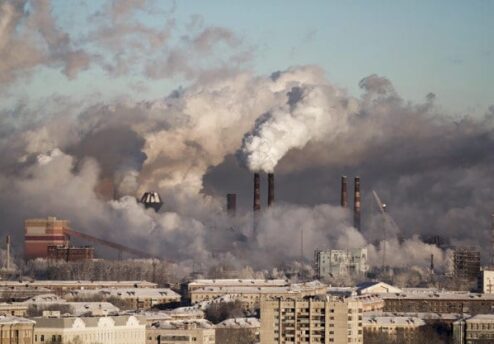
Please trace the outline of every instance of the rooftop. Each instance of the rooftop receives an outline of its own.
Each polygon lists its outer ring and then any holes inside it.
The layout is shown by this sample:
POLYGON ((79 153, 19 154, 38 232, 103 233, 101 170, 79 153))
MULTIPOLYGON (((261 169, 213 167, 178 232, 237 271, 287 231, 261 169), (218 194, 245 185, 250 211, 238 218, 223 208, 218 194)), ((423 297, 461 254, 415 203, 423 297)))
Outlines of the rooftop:
POLYGON ((258 328, 260 327, 260 323, 259 319, 252 317, 248 318, 234 318, 225 320, 222 322, 216 325, 217 328, 258 328))
POLYGON ((402 326, 415 327, 424 326, 425 322, 421 319, 417 317, 390 316, 383 316, 367 315, 363 315, 363 326, 379 325, 386 326, 402 326))

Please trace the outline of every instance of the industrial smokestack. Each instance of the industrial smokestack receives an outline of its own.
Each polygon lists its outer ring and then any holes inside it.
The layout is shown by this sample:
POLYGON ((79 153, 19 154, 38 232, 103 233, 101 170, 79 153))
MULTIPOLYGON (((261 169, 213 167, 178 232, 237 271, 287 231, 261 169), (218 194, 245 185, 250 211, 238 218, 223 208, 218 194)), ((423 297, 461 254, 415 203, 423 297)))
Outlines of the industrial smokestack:
POLYGON ((348 207, 348 201, 347 182, 347 178, 346 176, 342 176, 341 179, 341 194, 340 201, 341 207, 346 208, 348 207))
POLYGON ((227 212, 229 216, 235 216, 236 214, 236 194, 234 193, 228 193, 226 197, 227 199, 227 212))
POLYGON ((6 270, 9 271, 10 269, 10 251, 11 239, 10 235, 7 235, 6 238, 6 270))
POLYGON ((254 212, 256 212, 260 211, 261 207, 260 194, 260 177, 259 173, 254 173, 254 191, 253 208, 254 212))
POLYGON ((268 207, 272 205, 274 202, 274 174, 272 173, 268 173, 268 207))
POLYGON ((491 266, 494 266, 494 214, 491 214, 491 240, 490 257, 490 262, 491 266))
POLYGON ((354 226, 357 230, 361 231, 361 204, 360 183, 360 177, 355 177, 354 180, 354 226))

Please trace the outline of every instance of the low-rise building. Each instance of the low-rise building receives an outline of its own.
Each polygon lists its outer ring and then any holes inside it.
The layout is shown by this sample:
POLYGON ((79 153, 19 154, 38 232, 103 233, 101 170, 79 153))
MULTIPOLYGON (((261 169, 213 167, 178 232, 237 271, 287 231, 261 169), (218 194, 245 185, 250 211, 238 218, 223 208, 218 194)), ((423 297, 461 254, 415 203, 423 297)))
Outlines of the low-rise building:
POLYGON ((0 316, 0 343, 33 344, 33 334, 35 323, 34 321, 20 317, 10 316, 0 316))
POLYGON ((456 321, 453 326, 453 339, 455 344, 466 344, 489 343, 494 343, 494 314, 478 314, 478 315, 468 318, 456 321))
POLYGON ((96 281, 74 280, 44 280, 22 281, 16 281, 0 280, 0 292, 4 290, 7 292, 9 291, 19 293, 25 290, 25 294, 29 297, 36 295, 44 294, 52 292, 58 295, 62 295, 72 290, 89 290, 109 288, 157 288, 157 284, 152 282, 144 281, 96 281), (35 292, 39 290, 41 292, 35 292))
POLYGON ((108 299, 112 298, 121 300, 130 309, 134 309, 139 310, 144 309, 148 309, 156 305, 176 302, 180 302, 181 298, 179 294, 168 288, 109 288, 105 289, 83 290, 72 290, 63 297, 68 300, 77 299, 82 300, 86 298, 90 299, 91 297, 98 296, 104 299, 108 299))
POLYGON ((338 250, 334 249, 324 250, 316 250, 314 260, 317 275, 320 279, 337 277, 342 276, 356 276, 365 274, 369 269, 367 261, 367 248, 360 248, 356 249, 348 249, 338 250))
POLYGON ((33 318, 36 323, 34 334, 34 344, 41 343, 50 343, 54 344, 61 343, 94 343, 117 344, 144 344, 146 336, 145 322, 134 316, 113 316, 109 317, 45 317, 33 318))
POLYGON ((363 319, 364 339, 364 343, 366 342, 366 338, 376 334, 383 334, 390 338, 396 338, 398 334, 402 340, 412 340, 417 334, 418 330, 426 325, 425 321, 417 317, 389 316, 364 315, 363 319))
POLYGON ((261 344, 290 343, 304 344, 309 343, 329 343, 342 344, 363 342, 363 315, 361 302, 350 299, 333 298, 326 296, 307 300, 301 299, 294 299, 262 300, 261 305, 261 325, 260 334, 261 344))
POLYGON ((191 303, 195 304, 216 299, 220 297, 228 296, 233 300, 240 301, 246 309, 254 309, 259 308, 261 299, 293 297, 291 298, 300 298, 308 296, 325 295, 327 291, 327 286, 319 281, 313 281, 311 282, 294 284, 286 286, 273 287, 255 286, 238 286, 232 287, 218 286, 202 287, 191 291, 191 303))
POLYGON ((213 324, 208 321, 203 319, 204 320, 184 320, 158 321, 147 327, 146 340, 147 344, 215 344, 215 328, 213 324))
POLYGON ((59 310, 74 316, 93 316, 116 315, 121 310, 117 307, 109 302, 69 302, 62 298, 54 294, 46 294, 42 295, 39 295, 17 304, 27 308, 28 306, 31 311, 38 311, 40 315, 45 309, 53 309, 53 307, 58 306, 59 310))
POLYGON ((216 325, 216 344, 238 344, 238 338, 248 338, 253 342, 258 343, 260 336, 260 323, 259 319, 255 318, 231 318, 233 319, 228 319, 216 325))
POLYGON ((419 291, 407 291, 405 290, 400 293, 396 293, 380 294, 384 301, 384 312, 422 312, 445 313, 468 313, 472 314, 485 313, 491 313, 494 309, 494 294, 483 294, 466 292, 436 291, 421 292, 419 291))
POLYGON ((21 304, 17 303, 0 303, 0 315, 8 316, 25 317, 26 315, 27 310, 28 306, 26 305, 21 304))

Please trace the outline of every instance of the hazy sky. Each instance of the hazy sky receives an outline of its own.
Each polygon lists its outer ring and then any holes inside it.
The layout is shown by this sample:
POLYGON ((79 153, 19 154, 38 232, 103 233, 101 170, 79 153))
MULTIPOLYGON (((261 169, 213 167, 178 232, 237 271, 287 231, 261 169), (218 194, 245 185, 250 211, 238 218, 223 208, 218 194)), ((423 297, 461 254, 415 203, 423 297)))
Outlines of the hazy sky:
MULTIPOLYGON (((216 1, 191 0, 175 2, 160 1, 155 5, 156 11, 140 14, 138 20, 148 26, 158 28, 168 23, 173 23, 175 35, 170 40, 179 42, 181 35, 186 35, 194 22, 201 22, 205 26, 217 26, 230 30, 240 38, 246 61, 241 65, 258 73, 270 73, 293 65, 316 64, 324 67, 330 80, 355 95, 359 95, 358 83, 362 78, 374 73, 389 78, 405 99, 421 102, 429 91, 437 94, 437 103, 453 115, 482 114, 493 103, 494 59, 494 1, 396 1, 294 1, 288 0, 216 1)), ((31 99, 58 94, 72 95, 76 93, 83 95, 96 94, 103 99, 131 92, 143 99, 161 96, 181 85, 186 85, 188 81, 180 77, 151 80, 136 72, 112 77, 99 66, 92 64, 89 68, 70 81, 62 75, 59 69, 50 67, 38 67, 31 80, 19 79, 5 100, 11 104, 21 98, 31 99)), ((54 14, 58 25, 65 31, 69 32, 74 44, 91 51, 93 43, 88 39, 102 2, 92 0, 79 5, 74 1, 57 0, 53 2, 54 14)), ((134 49, 129 45, 126 50, 134 49)))

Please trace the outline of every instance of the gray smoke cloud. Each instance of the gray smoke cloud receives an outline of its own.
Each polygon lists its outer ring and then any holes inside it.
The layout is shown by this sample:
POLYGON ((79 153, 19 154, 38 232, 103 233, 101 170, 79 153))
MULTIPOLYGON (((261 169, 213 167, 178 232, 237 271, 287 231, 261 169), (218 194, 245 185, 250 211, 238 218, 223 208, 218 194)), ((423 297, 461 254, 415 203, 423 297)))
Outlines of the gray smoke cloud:
POLYGON ((189 33, 178 39, 172 8, 163 14, 163 26, 149 27, 134 20, 135 11, 153 11, 153 2, 132 0, 108 3, 90 19, 95 24, 86 36, 75 40, 57 26, 48 2, 3 1, 0 6, 0 83, 7 85, 39 66, 59 69, 72 79, 96 62, 112 76, 140 73, 152 79, 181 75, 191 82, 160 99, 113 101, 52 96, 35 105, 22 101, 0 113, 0 212, 3 234, 13 233, 16 250, 21 251, 23 221, 27 218, 53 216, 69 219, 75 229, 187 264, 204 261, 204 269, 225 262, 240 269, 247 265, 263 270, 297 260, 305 267, 316 248, 368 247, 371 265, 381 266, 383 238, 392 267, 427 266, 433 253, 438 267, 445 265, 444 251, 422 241, 419 236, 441 235, 455 244, 481 245, 484 255, 488 252, 489 220, 492 209, 493 128, 494 108, 488 109, 484 118, 453 117, 435 106, 435 96, 427 91, 423 102, 416 104, 402 98, 387 78, 373 74, 361 80, 362 96, 351 96, 325 78, 325 72, 316 66, 296 66, 264 76, 241 69, 247 55, 242 40, 227 29, 205 26, 201 18, 193 18, 189 33), (252 239, 252 216, 250 209, 252 190, 250 170, 276 172, 276 205, 262 212, 258 221, 257 238, 252 239), (338 207, 339 175, 361 175, 363 198, 363 233, 352 227, 352 213, 338 207), (159 214, 145 208, 135 200, 147 190, 158 190, 165 203, 159 214), (376 189, 400 229, 387 230, 370 194, 376 189), (239 214, 235 219, 225 215, 224 195, 229 192, 239 193, 239 214), (227 57, 215 58, 217 47, 231 49, 227 57), (89 42, 97 48, 89 52, 84 49, 89 42), (213 57, 199 63, 204 54, 213 57))

